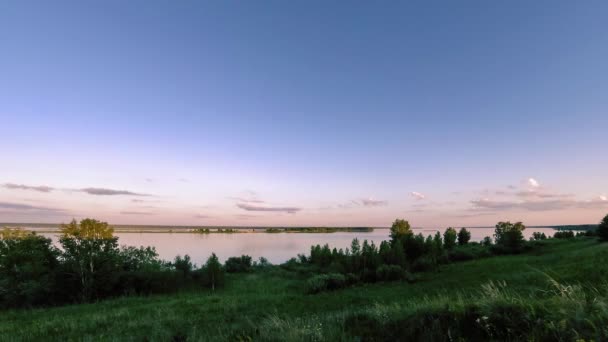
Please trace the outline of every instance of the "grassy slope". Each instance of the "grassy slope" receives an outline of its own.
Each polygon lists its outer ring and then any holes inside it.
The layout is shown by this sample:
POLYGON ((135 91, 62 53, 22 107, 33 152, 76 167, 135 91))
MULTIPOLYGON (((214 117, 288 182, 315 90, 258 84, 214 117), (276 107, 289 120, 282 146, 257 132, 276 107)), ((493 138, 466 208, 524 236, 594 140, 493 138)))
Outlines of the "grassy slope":
POLYGON ((421 307, 437 298, 446 296, 472 302, 484 283, 505 281, 510 289, 523 296, 532 295, 539 297, 550 287, 549 276, 562 283, 579 283, 585 285, 603 284, 608 273, 608 244, 599 244, 592 239, 578 239, 574 241, 552 241, 530 254, 498 257, 442 266, 440 272, 424 273, 416 284, 396 283, 372 284, 358 286, 344 290, 316 295, 303 295, 303 280, 296 274, 278 270, 265 273, 229 275, 226 288, 215 293, 201 291, 195 293, 110 300, 98 303, 43 309, 0 312, 0 339, 15 340, 99 340, 168 340, 186 337, 190 340, 214 340, 237 339, 241 336, 258 336, 276 340, 307 337, 312 339, 324 336, 329 339, 344 338, 341 326, 326 326, 336 318, 360 309, 421 307), (293 330, 294 336, 284 335, 293 330))

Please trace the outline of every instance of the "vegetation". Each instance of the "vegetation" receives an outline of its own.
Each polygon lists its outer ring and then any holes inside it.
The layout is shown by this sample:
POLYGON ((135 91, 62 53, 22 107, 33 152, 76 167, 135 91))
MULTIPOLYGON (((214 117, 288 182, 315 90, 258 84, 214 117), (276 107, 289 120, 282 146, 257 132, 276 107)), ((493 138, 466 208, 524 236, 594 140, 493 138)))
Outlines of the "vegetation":
POLYGON ((599 238, 600 241, 608 241, 608 215, 606 215, 602 220, 597 228, 597 234, 599 238))
POLYGON ((229 234, 234 233, 241 233, 243 232, 238 229, 230 228, 218 228, 214 229, 206 228, 199 228, 191 231, 189 232, 201 234, 221 233, 225 233, 229 234))
POLYGON ((274 227, 265 229, 265 233, 324 233, 347 232, 373 232, 374 229, 370 227, 292 227, 278 228, 274 227))
POLYGON ((172 340, 225 340, 248 341, 354 340, 371 341, 407 340, 443 341, 460 340, 607 340, 608 290, 606 283, 608 246, 582 234, 567 239, 551 238, 538 234, 530 241, 523 241, 524 224, 504 222, 497 223, 494 242, 489 238, 480 244, 459 239, 457 244, 446 246, 445 233, 431 236, 414 235, 407 221, 397 219, 391 229, 391 239, 378 245, 354 239, 349 249, 337 250, 326 245, 311 247, 310 255, 300 255, 279 267, 270 265, 264 258, 254 263, 249 256, 229 258, 223 266, 213 253, 200 269, 186 255, 167 262, 159 261, 153 248, 117 247, 106 224, 92 220, 68 225, 65 237, 77 241, 84 240, 90 251, 74 247, 71 252, 55 249, 48 239, 21 231, 3 231, 0 236, 0 301, 4 307, 26 307, 88 301, 96 303, 24 310, 4 310, 0 322, 0 336, 10 336, 10 340, 89 340, 93 339, 172 340), (134 296, 98 301, 103 298, 132 294, 149 294, 171 292, 144 297, 134 296), (67 270, 72 274, 66 284, 63 275, 67 270))
POLYGON ((458 233, 458 244, 462 246, 468 244, 471 238, 471 233, 464 227, 460 229, 460 230, 458 233))

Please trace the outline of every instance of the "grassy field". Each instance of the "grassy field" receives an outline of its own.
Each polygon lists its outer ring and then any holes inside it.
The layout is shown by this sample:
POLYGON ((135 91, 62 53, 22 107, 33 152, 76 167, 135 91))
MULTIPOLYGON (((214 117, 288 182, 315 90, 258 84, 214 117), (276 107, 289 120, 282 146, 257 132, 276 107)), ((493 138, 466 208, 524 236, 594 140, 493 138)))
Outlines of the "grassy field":
POLYGON ((513 340, 528 340, 517 333, 518 328, 529 337, 540 336, 554 336, 553 340, 580 338, 602 340, 608 333, 601 323, 608 318, 607 291, 608 264, 608 244, 601 244, 590 237, 567 241, 550 240, 529 254, 496 257, 446 265, 436 272, 422 273, 416 283, 381 283, 361 285, 346 289, 313 295, 304 294, 305 275, 276 268, 263 272, 228 275, 226 287, 214 293, 206 290, 161 296, 123 298, 94 303, 43 309, 0 311, 0 339, 9 341, 32 340, 128 340, 136 341, 263 340, 269 341, 300 340, 458 340, 450 335, 469 329, 461 324, 476 326, 467 336, 475 336, 481 331, 486 339, 507 334, 513 340))

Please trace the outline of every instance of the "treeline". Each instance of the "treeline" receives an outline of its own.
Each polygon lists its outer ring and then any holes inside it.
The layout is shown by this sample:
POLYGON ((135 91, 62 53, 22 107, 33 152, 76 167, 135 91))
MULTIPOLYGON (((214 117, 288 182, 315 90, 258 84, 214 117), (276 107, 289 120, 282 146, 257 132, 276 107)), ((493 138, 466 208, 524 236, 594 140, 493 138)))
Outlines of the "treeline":
MULTIPOLYGON (((530 243, 525 241, 523 233, 525 227, 522 223, 500 222, 496 225, 493 238, 487 237, 481 242, 470 242, 471 234, 466 228, 459 229, 447 228, 443 234, 439 232, 433 235, 414 234, 408 221, 397 219, 390 229, 390 241, 384 241, 378 246, 365 240, 361 243, 357 238, 353 240, 350 248, 342 249, 330 248, 328 244, 312 246, 309 256, 301 255, 282 266, 288 269, 306 271, 306 267, 313 267, 315 272, 320 273, 310 277, 307 284, 307 293, 314 293, 342 288, 360 282, 394 281, 399 280, 416 281, 415 272, 436 270, 439 265, 451 262, 468 260, 495 255, 520 253, 533 248, 538 240, 544 240, 548 238, 544 233, 534 233, 530 243)), ((559 239, 576 237, 572 231, 556 231, 554 237, 559 239)), ((592 231, 579 232, 576 236, 593 235, 592 231)))
POLYGON ((5 229, 0 232, 0 307, 24 307, 93 301, 109 297, 134 294, 167 293, 186 288, 204 287, 214 289, 223 285, 225 269, 213 253, 202 266, 197 268, 191 261, 189 256, 175 258, 173 262, 160 261, 154 247, 119 247, 118 238, 113 235, 113 230, 107 223, 85 218, 79 224, 75 221, 62 226, 59 241, 61 249, 54 247, 50 239, 19 229, 5 229))
MULTIPOLYGON (((0 232, 0 307, 28 307, 93 301, 116 296, 175 292, 183 289, 218 288, 225 284, 225 273, 261 271, 272 266, 264 257, 254 262, 250 256, 230 257, 223 266, 213 252, 203 265, 197 267, 188 255, 178 256, 171 262, 161 260, 153 247, 134 247, 120 246, 112 228, 107 223, 85 218, 79 223, 75 221, 61 226, 59 242, 61 248, 56 248, 48 238, 20 229, 5 229, 0 232)), ((470 242, 471 234, 465 227, 458 230, 451 228, 431 236, 413 233, 407 221, 397 219, 390 228, 390 241, 384 241, 378 246, 371 242, 354 239, 348 249, 331 249, 327 244, 312 246, 309 256, 299 255, 280 266, 284 269, 304 272, 309 276, 306 286, 307 292, 312 293, 341 288, 355 283, 399 280, 416 281, 415 272, 436 270, 439 265, 450 262, 467 260, 501 254, 518 253, 531 248, 549 237, 542 233, 534 233, 530 243, 524 240, 523 232, 525 227, 522 223, 498 222, 493 238, 487 237, 481 242, 470 242)), ((608 214, 595 231, 579 232, 576 236, 596 234, 601 241, 608 241, 608 214)), ((556 231, 554 238, 571 238, 576 235, 571 231, 556 231)))

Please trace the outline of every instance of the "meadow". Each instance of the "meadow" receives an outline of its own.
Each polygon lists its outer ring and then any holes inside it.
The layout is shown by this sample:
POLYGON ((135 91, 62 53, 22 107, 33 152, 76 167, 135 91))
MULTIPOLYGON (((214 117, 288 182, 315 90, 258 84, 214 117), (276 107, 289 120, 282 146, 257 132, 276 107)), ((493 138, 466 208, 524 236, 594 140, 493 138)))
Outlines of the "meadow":
POLYGON ((307 295, 306 281, 313 271, 302 268, 294 270, 285 267, 269 266, 247 273, 227 273, 224 287, 214 291, 206 289, 187 289, 174 294, 118 298, 92 303, 47 308, 6 310, 0 314, 0 339, 10 341, 39 340, 215 341, 362 341, 422 340, 431 341, 467 340, 607 340, 608 331, 604 324, 608 319, 608 286, 606 282, 608 245, 592 237, 579 237, 567 239, 549 239, 536 242, 536 247, 521 254, 496 256, 441 265, 434 270, 418 273, 414 281, 362 283, 347 288, 307 295))

